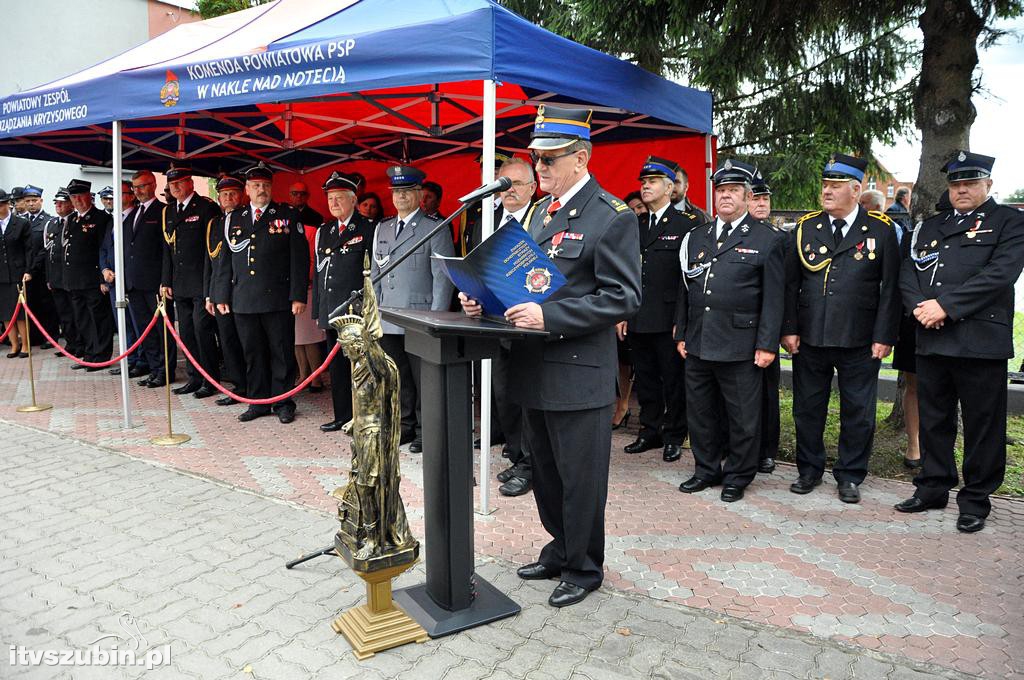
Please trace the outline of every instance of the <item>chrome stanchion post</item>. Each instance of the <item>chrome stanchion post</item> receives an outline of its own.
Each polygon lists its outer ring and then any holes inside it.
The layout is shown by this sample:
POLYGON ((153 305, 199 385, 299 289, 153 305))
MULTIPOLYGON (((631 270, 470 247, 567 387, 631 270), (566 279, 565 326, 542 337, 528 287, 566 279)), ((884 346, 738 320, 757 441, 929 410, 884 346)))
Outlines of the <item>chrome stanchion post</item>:
POLYGON ((171 387, 169 355, 169 342, 167 325, 168 321, 166 310, 166 295, 162 293, 158 307, 158 312, 163 318, 163 342, 164 348, 167 418, 167 433, 153 437, 149 440, 153 445, 168 446, 182 444, 192 439, 188 434, 174 433, 172 427, 171 387))

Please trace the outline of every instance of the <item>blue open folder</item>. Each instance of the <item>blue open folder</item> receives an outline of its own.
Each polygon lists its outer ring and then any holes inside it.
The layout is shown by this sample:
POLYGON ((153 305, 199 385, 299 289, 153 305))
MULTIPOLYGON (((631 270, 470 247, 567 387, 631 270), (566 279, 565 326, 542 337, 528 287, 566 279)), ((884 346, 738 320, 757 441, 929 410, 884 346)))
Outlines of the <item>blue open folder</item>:
POLYGON ((502 317, 509 307, 526 302, 541 303, 567 282, 564 276, 517 221, 509 220, 463 258, 432 255, 443 267, 446 274, 458 290, 481 303, 485 316, 502 317))

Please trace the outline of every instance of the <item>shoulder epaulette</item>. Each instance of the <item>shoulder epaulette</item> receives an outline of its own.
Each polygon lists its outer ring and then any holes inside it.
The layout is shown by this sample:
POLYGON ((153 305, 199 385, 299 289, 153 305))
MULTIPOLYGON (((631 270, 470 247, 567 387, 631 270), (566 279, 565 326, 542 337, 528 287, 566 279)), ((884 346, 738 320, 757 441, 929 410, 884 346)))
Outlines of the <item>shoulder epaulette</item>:
POLYGON ((625 211, 630 209, 628 205, 619 199, 604 192, 600 192, 599 196, 607 203, 618 213, 625 211))
POLYGON ((821 215, 823 211, 819 210, 817 211, 813 211, 806 214, 798 219, 797 224, 800 224, 805 221, 814 217, 821 215))
POLYGON ((888 215, 883 212, 879 211, 868 211, 868 215, 884 222, 891 225, 895 223, 888 215))

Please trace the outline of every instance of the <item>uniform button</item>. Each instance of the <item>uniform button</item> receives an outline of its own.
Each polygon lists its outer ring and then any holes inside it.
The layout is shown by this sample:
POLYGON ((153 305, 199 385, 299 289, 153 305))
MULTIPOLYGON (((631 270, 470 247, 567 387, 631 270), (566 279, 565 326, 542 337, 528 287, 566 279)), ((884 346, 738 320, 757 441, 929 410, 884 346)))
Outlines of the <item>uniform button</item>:
POLYGON ((717 258, 712 258, 712 262, 714 263, 717 262, 717 258))
POLYGON ((255 271, 254 270, 250 270, 250 275, 254 276, 255 275, 255 271))
POLYGON ((828 295, 829 294, 831 296, 833 295, 833 291, 829 291, 828 295))
POLYGON ((940 268, 944 267, 944 265, 945 264, 941 263, 939 265, 940 268))
POLYGON ((704 311, 709 312, 707 311, 711 311, 711 308, 709 307, 705 307, 704 311))
POLYGON ((713 293, 710 290, 708 291, 706 291, 706 295, 710 295, 713 293))
POLYGON ((942 284, 942 282, 938 282, 937 281, 936 286, 941 286, 942 284))
POLYGON ((255 259, 254 258, 250 258, 250 263, 255 263, 255 259))
POLYGON ((946 250, 947 249, 950 247, 948 244, 943 246, 946 250))
POLYGON ((715 275, 713 273, 709 273, 709 278, 714 278, 715 275))

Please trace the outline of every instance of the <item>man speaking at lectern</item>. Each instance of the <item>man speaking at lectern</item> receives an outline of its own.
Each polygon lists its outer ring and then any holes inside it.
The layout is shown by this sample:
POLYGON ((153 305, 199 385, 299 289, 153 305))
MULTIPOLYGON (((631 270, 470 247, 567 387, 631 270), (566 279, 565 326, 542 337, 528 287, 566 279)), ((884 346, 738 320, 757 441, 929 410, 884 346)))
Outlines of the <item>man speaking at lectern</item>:
MULTIPOLYGON (((524 438, 533 457, 533 484, 540 520, 553 539, 543 547, 536 562, 520 568, 517 573, 523 579, 559 579, 548 603, 559 608, 578 603, 602 583, 605 533, 604 521, 611 441, 611 428, 617 370, 615 324, 636 314, 640 300, 640 254, 636 218, 628 206, 602 189, 589 172, 591 111, 540 106, 538 110, 530 148, 540 187, 546 196, 532 206, 525 219, 525 227, 567 279, 567 283, 542 304, 524 303, 508 308, 505 319, 518 327, 547 330, 549 337, 513 343, 509 367, 511 396, 524 408, 524 438)), ((481 306, 461 293, 460 299, 467 314, 480 315, 481 306)))

